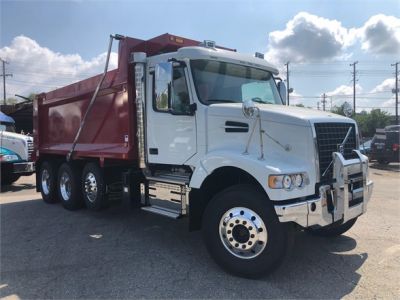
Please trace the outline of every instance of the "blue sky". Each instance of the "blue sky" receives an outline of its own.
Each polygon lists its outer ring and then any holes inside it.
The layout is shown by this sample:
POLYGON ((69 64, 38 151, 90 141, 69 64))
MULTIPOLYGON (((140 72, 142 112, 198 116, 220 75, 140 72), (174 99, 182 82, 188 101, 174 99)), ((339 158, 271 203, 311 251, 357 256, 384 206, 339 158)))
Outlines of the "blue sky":
MULTIPOLYGON (((347 94, 351 79, 349 62, 359 60, 359 69, 365 71, 359 73, 358 83, 361 94, 367 95, 386 80, 392 77, 393 69, 390 64, 400 60, 400 49, 379 49, 363 39, 361 29, 372 17, 379 14, 384 15, 381 21, 394 30, 394 42, 400 35, 397 21, 400 14, 400 1, 355 1, 347 0, 325 1, 321 0, 295 1, 95 1, 3 1, 1 3, 1 35, 0 56, 10 61, 8 68, 15 76, 9 80, 10 92, 26 92, 33 89, 46 89, 65 83, 55 78, 57 74, 45 80, 43 75, 35 79, 36 86, 30 84, 22 85, 31 80, 29 74, 18 74, 27 67, 28 60, 19 60, 18 57, 29 57, 29 53, 11 55, 5 47, 11 48, 16 37, 23 36, 32 40, 41 47, 60 55, 62 63, 71 59, 71 55, 78 54, 81 59, 72 60, 73 67, 58 73, 64 75, 65 81, 101 70, 100 55, 105 52, 109 33, 119 33, 138 38, 147 39, 166 32, 199 40, 209 39, 214 40, 219 44, 247 53, 262 52, 282 69, 285 57, 291 62, 291 85, 295 90, 294 99, 307 105, 315 106, 318 99, 311 98, 331 91, 333 101, 338 103, 344 99, 334 95, 335 90, 343 86, 338 95, 347 94), (332 32, 326 36, 326 43, 319 48, 325 41, 322 37, 317 42, 317 53, 310 51, 311 46, 305 49, 309 56, 301 56, 301 43, 307 43, 310 33, 307 28, 317 35, 326 33, 336 19, 340 23, 339 30, 359 30, 359 37, 357 41, 349 43, 338 38, 332 43, 332 32), (280 41, 280 36, 290 35, 288 24, 291 20, 296 23, 292 29, 299 37, 280 41), (320 53, 327 53, 332 50, 332 55, 318 57, 320 53), (271 40, 271 32, 278 32, 277 38, 271 40), (326 20, 330 21, 319 29, 319 24, 324 24, 326 20), (309 15, 298 16, 303 11, 309 15), (85 67, 77 66, 81 62, 85 67), (392 15, 396 19, 388 19, 392 15)), ((391 97, 391 93, 377 94, 381 99, 370 100, 364 105, 377 106, 391 97)), ((43 66, 43 62, 29 73, 39 72, 41 67, 46 71, 50 64, 43 66)), ((389 80, 382 89, 388 91, 389 80)), ((56 66, 50 66, 54 70, 61 70, 56 66)))

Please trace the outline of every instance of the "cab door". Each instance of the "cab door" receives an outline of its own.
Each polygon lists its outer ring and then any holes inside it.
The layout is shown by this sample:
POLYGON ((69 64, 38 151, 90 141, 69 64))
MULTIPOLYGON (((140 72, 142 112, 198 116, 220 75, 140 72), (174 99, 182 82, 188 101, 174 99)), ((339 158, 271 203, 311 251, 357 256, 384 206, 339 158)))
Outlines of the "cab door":
POLYGON ((149 163, 180 165, 184 164, 188 159, 195 155, 197 150, 196 131, 196 119, 194 107, 188 86, 188 75, 186 67, 182 65, 173 66, 172 63, 162 63, 155 66, 155 70, 148 73, 148 80, 147 103, 146 107, 147 115, 147 155, 149 163))

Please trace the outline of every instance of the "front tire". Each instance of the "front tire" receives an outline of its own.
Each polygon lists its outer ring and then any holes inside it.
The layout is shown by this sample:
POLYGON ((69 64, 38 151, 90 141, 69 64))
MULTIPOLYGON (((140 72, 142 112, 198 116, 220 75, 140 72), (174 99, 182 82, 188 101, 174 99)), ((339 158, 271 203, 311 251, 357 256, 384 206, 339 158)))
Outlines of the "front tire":
POLYGON ((17 181, 20 177, 20 175, 16 174, 2 174, 1 181, 1 185, 10 185, 17 181))
POLYGON ((59 169, 58 175, 57 186, 58 195, 63 207, 69 210, 75 210, 81 208, 83 205, 81 188, 80 183, 80 174, 79 169, 75 166, 71 164, 67 163, 63 163, 59 169))
POLYGON ((287 252, 289 243, 289 234, 285 225, 280 223, 273 207, 264 193, 258 190, 256 186, 250 185, 238 185, 229 188, 216 195, 208 205, 203 216, 202 231, 206 246, 213 259, 225 270, 236 275, 249 278, 257 278, 271 272, 281 263, 287 252))

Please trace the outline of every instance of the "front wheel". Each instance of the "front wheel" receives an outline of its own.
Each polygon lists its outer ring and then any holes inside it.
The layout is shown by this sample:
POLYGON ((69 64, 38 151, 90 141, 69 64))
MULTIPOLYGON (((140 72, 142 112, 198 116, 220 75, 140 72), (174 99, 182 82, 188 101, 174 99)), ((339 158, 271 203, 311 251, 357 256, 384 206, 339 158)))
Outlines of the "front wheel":
POLYGON ((275 269, 282 261, 288 249, 288 232, 284 224, 280 223, 272 205, 267 198, 265 194, 252 185, 238 185, 227 189, 216 195, 207 206, 203 218, 203 237, 208 250, 215 261, 224 269, 233 274, 250 278, 255 278, 263 276, 275 269))
POLYGON ((15 182, 20 178, 20 175, 16 174, 2 174, 1 181, 1 185, 10 185, 15 182))

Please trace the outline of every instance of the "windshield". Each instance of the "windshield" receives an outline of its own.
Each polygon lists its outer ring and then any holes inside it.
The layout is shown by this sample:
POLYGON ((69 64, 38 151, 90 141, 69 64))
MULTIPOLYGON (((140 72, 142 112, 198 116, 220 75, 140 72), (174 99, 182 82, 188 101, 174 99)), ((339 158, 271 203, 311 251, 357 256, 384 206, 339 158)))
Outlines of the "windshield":
POLYGON ((15 127, 13 123, 0 123, 0 131, 15 132, 16 132, 15 127))
POLYGON ((269 71, 247 66, 210 60, 191 60, 191 67, 195 86, 199 100, 206 104, 230 102, 233 103, 240 103, 244 101, 252 100, 255 102, 269 104, 282 104, 273 76, 269 71))

